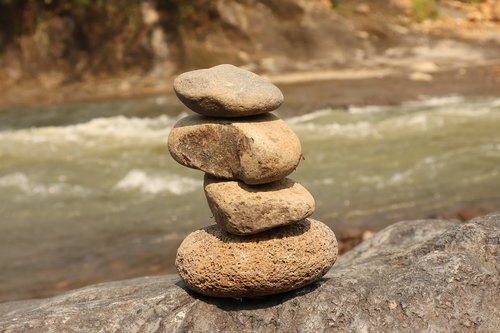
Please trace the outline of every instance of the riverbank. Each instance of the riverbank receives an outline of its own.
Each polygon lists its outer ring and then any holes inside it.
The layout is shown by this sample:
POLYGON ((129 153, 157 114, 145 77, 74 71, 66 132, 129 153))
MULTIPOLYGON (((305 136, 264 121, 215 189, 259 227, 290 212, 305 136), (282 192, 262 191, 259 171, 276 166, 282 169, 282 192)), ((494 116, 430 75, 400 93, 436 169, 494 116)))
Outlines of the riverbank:
MULTIPOLYGON (((398 105, 404 102, 419 100, 425 98, 455 95, 464 96, 500 96, 500 60, 496 63, 485 65, 450 68, 423 73, 404 69, 394 69, 377 72, 373 71, 371 77, 355 78, 356 71, 352 71, 352 75, 339 75, 347 73, 343 71, 338 73, 340 78, 302 82, 292 82, 282 83, 280 87, 287 98, 282 110, 288 115, 306 114, 308 110, 316 110, 326 108, 346 108, 350 106, 385 105, 398 105)), ((421 66, 429 66, 433 68, 432 62, 420 62, 421 66)))
MULTIPOLYGON (((423 97, 434 97, 454 95, 467 96, 500 96, 500 60, 490 60, 486 63, 477 65, 467 64, 460 66, 439 68, 433 61, 416 61, 413 67, 404 67, 348 68, 317 72, 303 72, 266 76, 278 85, 286 97, 286 103, 279 109, 282 113, 290 116, 303 114, 326 107, 341 108, 350 106, 381 105, 397 105, 403 102, 417 100, 423 97)), ((77 103, 115 99, 124 99, 150 96, 173 95, 172 83, 174 77, 158 78, 130 76, 126 78, 104 79, 100 81, 80 82, 66 85, 53 89, 44 89, 35 83, 28 83, 0 92, 0 110, 77 103)))

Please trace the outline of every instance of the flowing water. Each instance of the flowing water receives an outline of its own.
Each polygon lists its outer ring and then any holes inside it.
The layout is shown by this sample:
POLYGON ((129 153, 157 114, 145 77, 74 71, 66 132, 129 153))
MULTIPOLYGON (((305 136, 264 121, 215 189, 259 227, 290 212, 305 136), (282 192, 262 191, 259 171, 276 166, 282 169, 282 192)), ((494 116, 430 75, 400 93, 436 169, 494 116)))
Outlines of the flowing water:
MULTIPOLYGON (((188 232, 213 222, 202 191, 202 173, 180 166, 170 158, 165 146, 171 126, 186 113, 173 96, 28 109, 7 110, 0 113, 0 301, 49 295, 62 290, 99 281, 172 271, 176 248, 188 232)), ((353 107, 347 110, 325 109, 294 117, 281 114, 301 139, 305 159, 292 177, 307 187, 316 199, 317 209, 313 217, 325 222, 338 231, 354 227, 376 230, 400 219, 423 217, 445 211, 452 211, 465 207, 500 208, 500 98, 475 98, 447 97, 408 103, 395 107, 353 107)))

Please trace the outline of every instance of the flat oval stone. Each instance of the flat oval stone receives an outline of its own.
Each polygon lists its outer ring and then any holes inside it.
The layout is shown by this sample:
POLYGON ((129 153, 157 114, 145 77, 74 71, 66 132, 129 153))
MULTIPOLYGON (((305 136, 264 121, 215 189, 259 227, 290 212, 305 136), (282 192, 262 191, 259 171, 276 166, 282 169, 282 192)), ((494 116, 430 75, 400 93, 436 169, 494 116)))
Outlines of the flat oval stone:
POLYGON ((245 235, 258 233, 276 227, 286 225, 303 220, 313 213, 315 205, 314 198, 302 185, 288 178, 261 185, 247 185, 239 181, 226 181, 205 175, 204 188, 208 203, 216 222, 227 232, 238 235, 245 235))
POLYGON ((337 242, 334 234, 330 228, 321 222, 310 219, 286 226, 272 229, 255 235, 247 236, 238 236, 227 233, 217 225, 213 225, 194 232, 187 236, 178 249, 176 260, 176 268, 188 288, 194 291, 208 296, 237 298, 262 296, 280 293, 296 289, 311 283, 322 277, 334 263, 337 257, 337 242))
POLYGON ((174 89, 178 97, 187 107, 196 112, 203 115, 219 117, 238 117, 261 114, 277 109, 283 102, 284 98, 282 92, 273 84, 267 80, 253 73, 229 64, 223 64, 211 68, 192 71, 181 74, 174 81, 174 89))
POLYGON ((296 169, 301 157, 301 148, 299 139, 284 121, 270 113, 257 116, 235 119, 210 118, 196 115, 186 117, 177 122, 171 131, 168 140, 168 148, 173 158, 182 165, 200 170, 219 178, 235 180, 240 180, 248 184, 260 184, 267 183, 284 178, 296 169))

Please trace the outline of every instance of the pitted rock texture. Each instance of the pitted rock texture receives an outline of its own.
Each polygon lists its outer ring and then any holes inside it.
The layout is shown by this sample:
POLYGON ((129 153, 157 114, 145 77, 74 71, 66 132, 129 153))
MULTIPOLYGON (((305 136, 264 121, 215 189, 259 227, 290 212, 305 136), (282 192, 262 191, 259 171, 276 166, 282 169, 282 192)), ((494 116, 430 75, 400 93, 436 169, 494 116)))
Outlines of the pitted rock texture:
POLYGON ((238 117, 256 115, 272 111, 278 108, 283 102, 284 98, 282 93, 277 87, 267 80, 253 73, 229 64, 223 64, 211 68, 192 71, 184 73, 177 77, 174 82, 174 89, 178 97, 187 107, 196 112, 203 115, 218 117, 238 117))
POLYGON ((241 235, 253 234, 276 227, 285 225, 300 221, 308 217, 314 212, 315 202, 311 194, 300 184, 288 178, 262 185, 247 185, 239 181, 227 181, 205 175, 204 188, 208 204, 214 216, 215 220, 223 229, 232 234, 241 235))
POLYGON ((178 121, 170 133, 168 140, 168 148, 173 158, 182 165, 201 170, 218 178, 240 180, 248 184, 259 184, 268 183, 284 178, 296 169, 301 157, 301 147, 299 139, 283 120, 271 114, 265 114, 257 116, 235 119, 218 119, 195 115, 186 117, 178 121))
POLYGON ((294 224, 270 230, 251 236, 238 236, 227 233, 217 225, 213 225, 194 232, 187 236, 178 249, 176 260, 176 267, 181 277, 190 289, 207 296, 240 298, 276 294, 296 289, 311 283, 322 277, 335 262, 337 255, 337 242, 333 233, 329 227, 322 223, 311 219, 307 219, 294 224))
POLYGON ((466 332, 497 333, 500 326, 500 299, 497 294, 500 286, 500 212, 486 217, 477 218, 465 224, 436 220, 427 220, 400 222, 385 229, 341 257, 329 272, 316 283, 288 293, 254 299, 233 300, 204 297, 186 291, 176 275, 150 277, 100 284, 72 291, 52 298, 0 304, 0 332, 110 332, 359 332, 466 332))

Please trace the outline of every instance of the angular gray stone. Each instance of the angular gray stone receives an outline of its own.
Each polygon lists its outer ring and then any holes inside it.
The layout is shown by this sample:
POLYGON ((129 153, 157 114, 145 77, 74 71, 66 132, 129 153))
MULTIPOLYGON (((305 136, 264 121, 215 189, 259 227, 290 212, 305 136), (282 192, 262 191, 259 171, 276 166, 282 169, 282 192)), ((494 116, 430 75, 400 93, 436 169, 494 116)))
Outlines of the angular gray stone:
POLYGON ((235 119, 221 119, 211 118, 195 115, 186 117, 177 122, 171 131, 168 140, 168 148, 173 158, 182 165, 200 170, 219 178, 240 180, 248 184, 258 184, 269 183, 284 178, 296 169, 301 157, 301 146, 298 138, 285 122, 274 115, 269 113, 257 116, 235 119))
POLYGON ((368 332, 474 332, 497 333, 500 326, 500 299, 497 294, 500 287, 500 212, 462 224, 436 220, 424 220, 398 223, 387 228, 341 257, 326 276, 317 283, 292 292, 259 299, 230 300, 201 297, 187 292, 176 276, 159 276, 94 285, 47 299, 0 304, 0 332, 90 332, 99 330, 105 332, 368 332))
POLYGON ((189 289, 208 296, 237 298, 262 296, 275 294, 296 289, 311 283, 322 277, 334 263, 337 257, 338 247, 334 233, 330 228, 321 222, 309 219, 294 224, 270 230, 251 236, 238 236, 227 233, 216 224, 196 231, 188 235, 181 244, 178 250, 175 265, 181 277, 189 289))
POLYGON ((278 108, 283 102, 284 97, 280 90, 270 82, 249 71, 227 64, 223 64, 211 68, 192 71, 184 73, 177 77, 174 82, 174 89, 179 99, 192 110, 203 115, 219 117, 238 117, 255 115, 272 111, 278 108))
POLYGON ((288 178, 267 184, 259 185, 247 185, 238 181, 227 181, 205 175, 204 188, 208 203, 216 222, 227 232, 237 235, 245 235, 258 233, 272 228, 289 224, 300 221, 308 217, 314 212, 315 202, 311 194, 300 184, 288 178))

